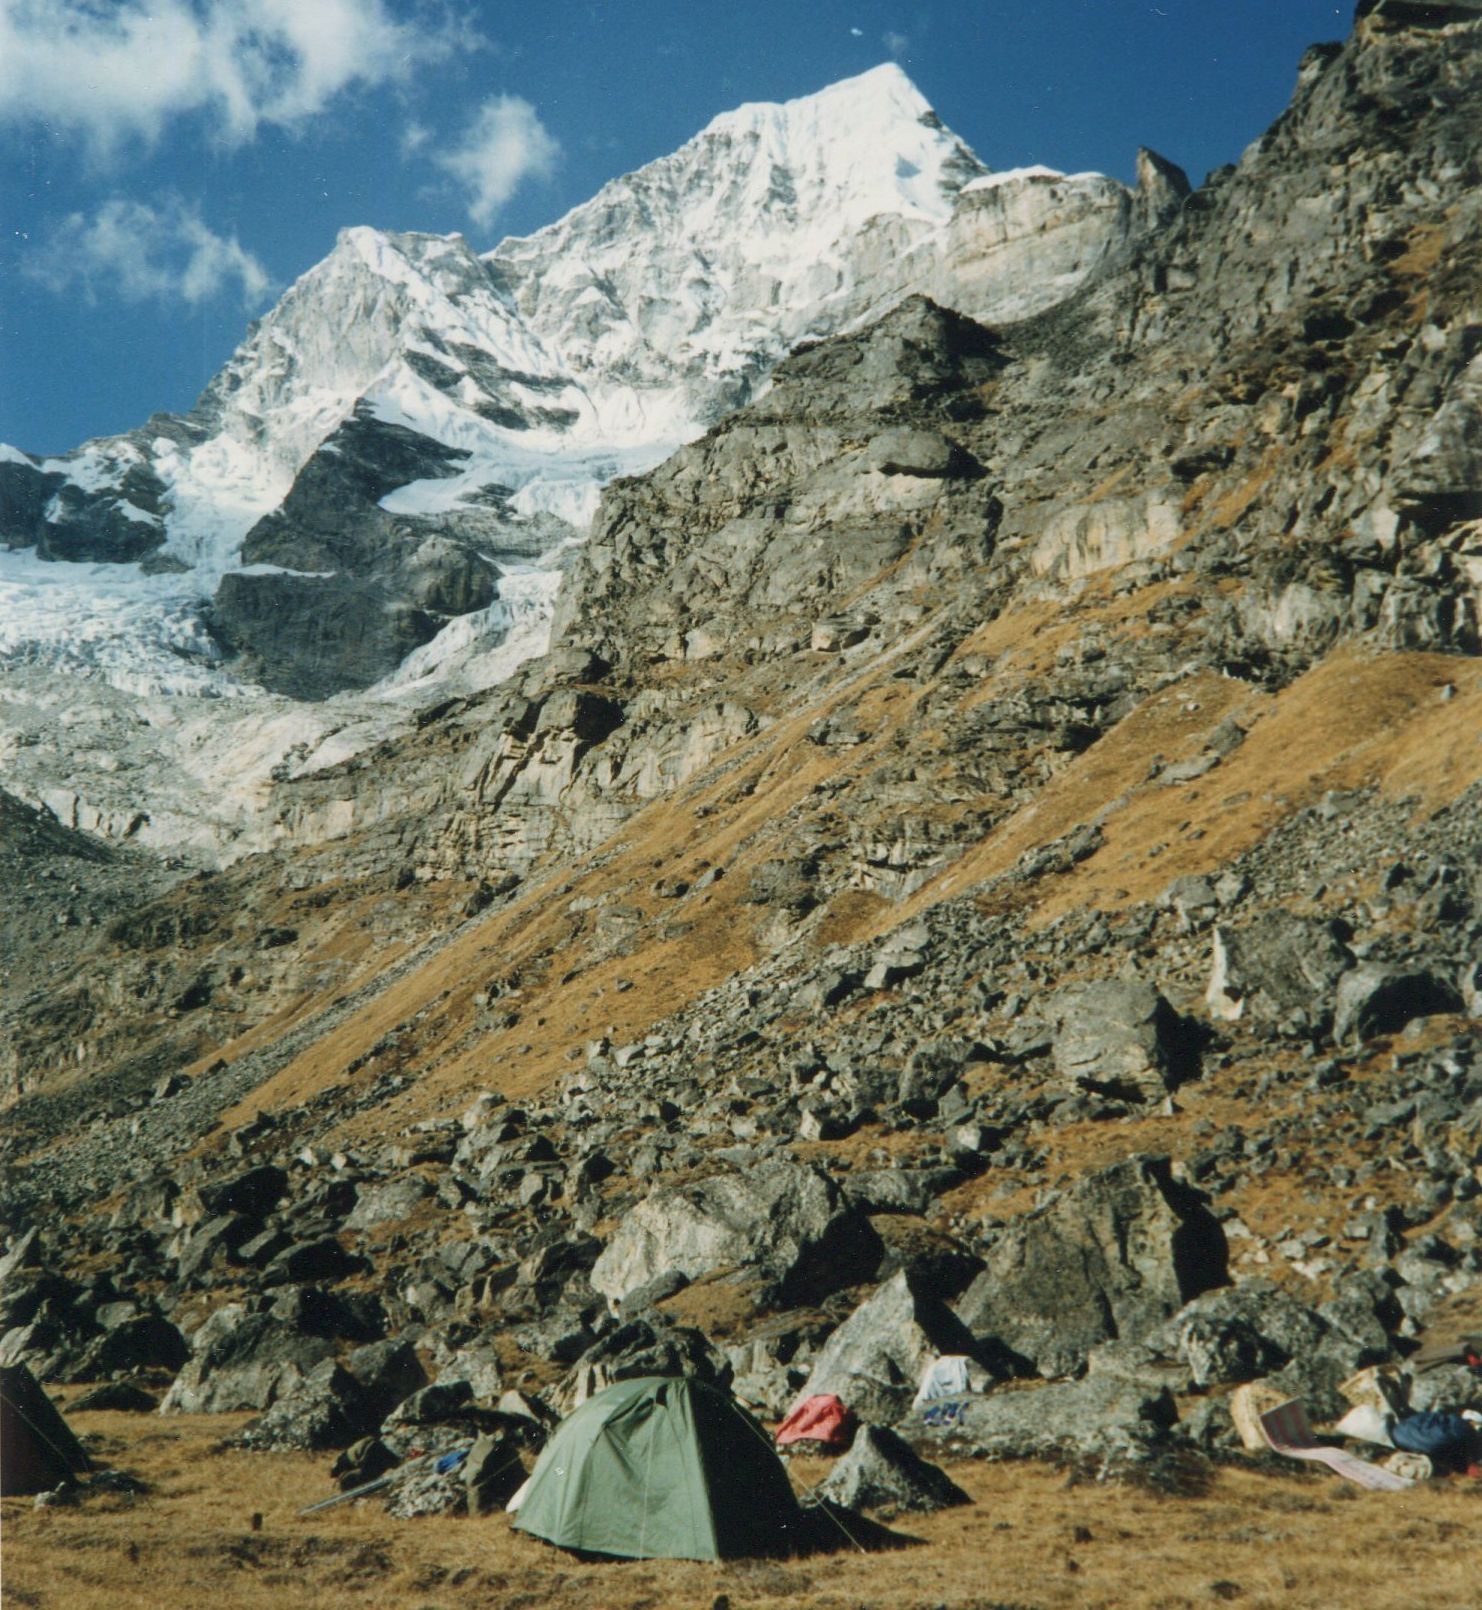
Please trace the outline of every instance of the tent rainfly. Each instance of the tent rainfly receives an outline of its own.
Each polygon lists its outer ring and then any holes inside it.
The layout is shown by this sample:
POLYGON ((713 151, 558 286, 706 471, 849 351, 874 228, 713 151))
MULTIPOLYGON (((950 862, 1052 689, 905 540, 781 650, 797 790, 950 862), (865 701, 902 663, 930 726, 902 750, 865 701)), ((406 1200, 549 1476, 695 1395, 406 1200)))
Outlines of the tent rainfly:
POLYGON ((50 1490, 91 1469, 88 1456, 52 1402, 24 1365, 0 1368, 0 1495, 30 1494, 50 1490))
POLYGON ((520 1502, 513 1525, 562 1548, 618 1557, 712 1560, 787 1552, 801 1517, 785 1471, 763 1429, 724 1392, 694 1379, 650 1376, 621 1381, 590 1398, 562 1424, 540 1457, 520 1502))

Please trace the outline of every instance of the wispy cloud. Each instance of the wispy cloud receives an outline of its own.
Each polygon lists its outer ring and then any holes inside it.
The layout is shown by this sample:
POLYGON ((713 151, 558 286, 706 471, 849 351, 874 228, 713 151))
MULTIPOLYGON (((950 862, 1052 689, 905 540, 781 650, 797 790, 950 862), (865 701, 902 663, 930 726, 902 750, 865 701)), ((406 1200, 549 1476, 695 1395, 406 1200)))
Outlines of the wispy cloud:
POLYGON ((323 111, 344 91, 399 80, 420 64, 442 58, 454 47, 454 33, 446 24, 398 20, 381 0, 47 0, 0 0, 0 122, 40 122, 87 141, 96 157, 109 158, 131 142, 153 143, 175 117, 195 113, 206 117, 214 136, 231 145, 246 142, 264 125, 294 128, 323 111))
POLYGON ((434 155, 433 160, 456 179, 464 191, 467 210, 474 222, 487 228, 497 212, 527 179, 547 177, 554 171, 562 147, 544 126, 532 104, 517 96, 501 95, 485 101, 457 144, 434 155))
POLYGON ((171 195, 158 207, 117 197, 105 202, 91 215, 69 214, 49 240, 34 247, 23 263, 24 273, 57 293, 79 289, 89 301, 118 298, 125 301, 199 304, 236 289, 245 309, 261 304, 270 286, 269 276, 261 263, 232 236, 219 235, 206 224, 196 206, 171 195))
POLYGON ((882 36, 882 41, 888 53, 894 58, 898 58, 907 53, 911 42, 907 35, 895 30, 888 30, 882 36))

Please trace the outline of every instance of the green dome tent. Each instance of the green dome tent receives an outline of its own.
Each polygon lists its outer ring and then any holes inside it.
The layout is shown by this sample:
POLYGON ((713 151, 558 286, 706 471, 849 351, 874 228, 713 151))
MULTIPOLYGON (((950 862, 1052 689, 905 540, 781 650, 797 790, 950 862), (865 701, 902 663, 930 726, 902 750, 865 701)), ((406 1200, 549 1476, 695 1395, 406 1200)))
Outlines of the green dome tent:
POLYGON ((513 1525, 563 1548, 629 1558, 665 1557, 706 1560, 786 1552, 800 1524, 800 1513, 786 1474, 764 1430, 724 1392, 689 1378, 643 1377, 619 1382, 594 1396, 563 1423, 538 1460, 513 1525))

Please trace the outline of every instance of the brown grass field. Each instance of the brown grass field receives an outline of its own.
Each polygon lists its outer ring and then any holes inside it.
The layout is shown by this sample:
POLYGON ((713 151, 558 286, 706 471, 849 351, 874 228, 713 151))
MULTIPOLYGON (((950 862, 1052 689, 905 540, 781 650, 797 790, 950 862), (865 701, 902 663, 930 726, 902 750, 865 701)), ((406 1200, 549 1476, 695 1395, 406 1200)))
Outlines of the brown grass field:
MULTIPOLYGON (((101 1412, 76 1414, 71 1421, 96 1454, 150 1483, 144 1495, 98 1494, 73 1507, 36 1509, 28 1497, 3 1501, 3 1604, 47 1610, 172 1610, 177 1607, 444 1610, 570 1606, 588 1610, 742 1610, 801 1605, 827 1610, 974 1610, 1172 1610, 1220 1604, 1334 1610, 1462 1610, 1481 1605, 1482 1481, 1441 1481, 1398 1495, 1367 1494, 1323 1473, 1223 1467, 1210 1472, 1202 1489, 1176 1497, 1134 1486, 1080 1479, 1044 1465, 955 1462, 950 1474, 974 1499, 972 1506, 889 1523, 901 1546, 888 1552, 861 1553, 839 1538, 839 1551, 798 1560, 727 1563, 581 1561, 512 1530, 506 1516, 393 1520, 374 1498, 303 1518, 298 1509, 332 1493, 327 1456, 250 1454, 219 1447, 247 1416, 155 1418, 101 1412)), ((799 1486, 820 1479, 823 1460, 796 1460, 792 1471, 799 1486)))

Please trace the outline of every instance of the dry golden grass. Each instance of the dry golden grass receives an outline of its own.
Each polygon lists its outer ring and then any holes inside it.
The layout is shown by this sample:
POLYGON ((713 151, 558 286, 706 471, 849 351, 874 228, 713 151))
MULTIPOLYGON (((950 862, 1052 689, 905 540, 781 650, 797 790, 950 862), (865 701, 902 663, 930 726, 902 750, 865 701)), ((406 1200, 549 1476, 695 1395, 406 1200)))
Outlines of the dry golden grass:
MULTIPOLYGON (((723 1593, 736 1610, 808 1605, 823 1610, 1014 1606, 1054 1610, 1188 1610, 1228 1601, 1257 1610, 1459 1610, 1477 1603, 1475 1540, 1482 1509, 1482 1483, 1440 1482, 1399 1495, 1365 1494, 1323 1474, 1222 1469, 1199 1496, 1170 1497, 1130 1486, 1077 1482, 1049 1466, 953 1463, 950 1474, 975 1500, 970 1507, 890 1523, 907 1547, 863 1555, 839 1538, 839 1552, 779 1562, 582 1562, 511 1529, 507 1518, 391 1520, 374 1500, 303 1518, 298 1509, 330 1493, 326 1457, 220 1452, 217 1445, 244 1417, 156 1419, 99 1413, 74 1416, 77 1431, 101 1435, 107 1456, 151 1482, 153 1491, 134 1500, 102 1495, 69 1509, 34 1510, 28 1498, 4 1501, 4 1604, 41 1610, 169 1610, 203 1603, 252 1610, 304 1604, 319 1610, 486 1610, 492 1606, 568 1606, 583 1610, 707 1610, 723 1593)), ((827 1463, 809 1458, 792 1466, 798 1486, 820 1479, 827 1463)))

